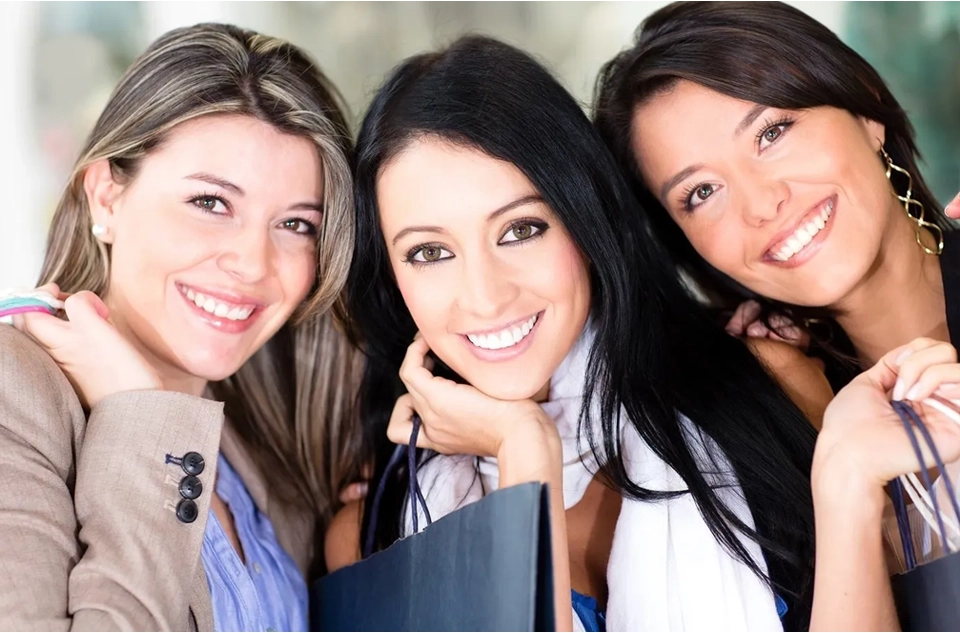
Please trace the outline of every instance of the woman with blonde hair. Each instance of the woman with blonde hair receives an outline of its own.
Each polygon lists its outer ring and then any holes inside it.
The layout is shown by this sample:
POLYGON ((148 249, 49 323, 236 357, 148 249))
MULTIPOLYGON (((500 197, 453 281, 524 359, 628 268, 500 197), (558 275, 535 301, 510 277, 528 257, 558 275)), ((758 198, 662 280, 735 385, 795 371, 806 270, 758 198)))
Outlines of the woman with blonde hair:
POLYGON ((339 95, 306 54, 290 44, 230 25, 204 24, 172 31, 156 40, 122 77, 89 137, 53 219, 40 284, 64 302, 64 318, 34 313, 16 315, 13 326, 0 329, 0 629, 303 630, 307 625, 307 578, 314 561, 316 539, 336 511, 336 494, 355 474, 349 407, 357 365, 331 314, 346 278, 354 234, 350 166, 352 146, 339 95))

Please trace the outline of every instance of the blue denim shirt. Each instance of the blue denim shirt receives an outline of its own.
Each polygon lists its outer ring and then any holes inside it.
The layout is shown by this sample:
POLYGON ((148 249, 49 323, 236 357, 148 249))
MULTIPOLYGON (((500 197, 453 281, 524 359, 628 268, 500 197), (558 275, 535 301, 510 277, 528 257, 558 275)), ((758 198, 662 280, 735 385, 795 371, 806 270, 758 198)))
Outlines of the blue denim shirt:
POLYGON ((278 543, 271 522, 254 504, 243 482, 221 454, 218 459, 217 495, 230 507, 246 564, 237 553, 211 509, 202 544, 201 556, 211 596, 214 624, 216 631, 307 631, 308 592, 304 578, 293 560, 278 543))

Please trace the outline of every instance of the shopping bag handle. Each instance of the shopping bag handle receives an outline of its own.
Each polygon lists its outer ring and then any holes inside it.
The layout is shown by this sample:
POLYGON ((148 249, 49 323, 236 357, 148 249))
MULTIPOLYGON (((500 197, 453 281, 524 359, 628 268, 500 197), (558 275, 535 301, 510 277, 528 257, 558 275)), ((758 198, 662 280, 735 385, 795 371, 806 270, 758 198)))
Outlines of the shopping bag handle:
MULTIPOLYGON (((923 420, 906 401, 892 401, 891 406, 900 418, 916 455, 924 485, 919 482, 915 474, 908 473, 891 482, 891 495, 900 533, 907 570, 917 566, 910 526, 905 503, 902 493, 904 489, 927 524, 937 535, 947 553, 952 553, 947 527, 960 537, 960 511, 949 473, 923 420), (919 431, 933 457, 942 482, 945 487, 956 517, 956 522, 943 515, 927 469, 923 467, 922 451, 915 430, 919 431)), ((924 404, 938 410, 955 423, 960 424, 960 413, 935 398, 928 398, 924 404)))
POLYGON ((416 443, 422 422, 418 414, 413 414, 410 440, 407 445, 396 445, 378 484, 371 509, 370 520, 362 554, 365 559, 373 553, 376 530, 379 518, 379 509, 388 479, 391 473, 397 468, 405 454, 408 461, 409 482, 408 487, 408 502, 411 506, 413 529, 414 534, 419 532, 418 502, 424 513, 427 526, 433 523, 424 497, 422 493, 417 475, 417 466, 416 443))

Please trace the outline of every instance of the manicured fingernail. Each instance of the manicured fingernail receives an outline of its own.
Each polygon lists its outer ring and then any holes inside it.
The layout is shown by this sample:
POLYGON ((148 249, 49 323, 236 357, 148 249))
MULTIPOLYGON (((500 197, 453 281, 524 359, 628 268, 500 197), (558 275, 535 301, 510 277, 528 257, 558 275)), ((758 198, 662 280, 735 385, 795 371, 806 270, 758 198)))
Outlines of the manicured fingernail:
POLYGON ((902 400, 906 389, 906 387, 902 379, 898 378, 896 382, 893 390, 892 399, 896 401, 902 400))
POLYGON ((907 400, 916 400, 920 392, 920 385, 915 385, 907 392, 906 397, 907 400))
POLYGON ((368 483, 363 482, 357 484, 357 492, 359 496, 364 497, 368 494, 368 483))

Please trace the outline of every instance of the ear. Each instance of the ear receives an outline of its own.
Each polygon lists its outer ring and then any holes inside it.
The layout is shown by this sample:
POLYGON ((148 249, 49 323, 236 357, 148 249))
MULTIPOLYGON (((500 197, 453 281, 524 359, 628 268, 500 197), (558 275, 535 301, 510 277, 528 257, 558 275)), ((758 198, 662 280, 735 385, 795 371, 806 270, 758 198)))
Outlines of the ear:
POLYGON ((90 165, 86 170, 83 177, 83 185, 91 216, 92 224, 104 227, 105 231, 99 238, 103 242, 112 243, 114 234, 115 214, 118 199, 123 190, 123 186, 115 181, 108 159, 101 159, 90 165))
POLYGON ((879 122, 861 117, 859 120, 872 144, 875 145, 874 152, 878 154, 885 141, 885 126, 879 122))

